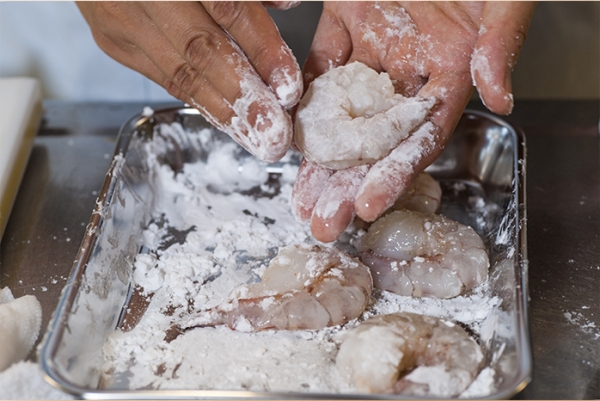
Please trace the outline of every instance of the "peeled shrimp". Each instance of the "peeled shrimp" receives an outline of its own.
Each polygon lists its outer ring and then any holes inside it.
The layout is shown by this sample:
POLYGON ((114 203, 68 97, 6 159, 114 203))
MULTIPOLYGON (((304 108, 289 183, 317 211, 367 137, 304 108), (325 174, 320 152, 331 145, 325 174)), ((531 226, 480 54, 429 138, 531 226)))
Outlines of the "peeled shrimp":
POLYGON ((343 376, 361 392, 410 395, 412 396, 455 397, 465 390, 476 377, 481 367, 483 355, 479 346, 464 329, 453 323, 436 318, 409 313, 397 313, 373 317, 345 334, 336 359, 336 365, 343 376))
POLYGON ((375 222, 357 244, 361 261, 371 268, 375 287, 406 296, 448 298, 454 297, 484 282, 488 275, 489 260, 482 240, 472 228, 438 215, 403 210, 392 212, 375 222))
POLYGON ((368 304, 372 288, 372 280, 369 268, 356 259, 337 249, 305 244, 289 245, 280 250, 279 254, 272 260, 262 276, 262 281, 254 284, 240 286, 234 290, 226 301, 214 308, 201 312, 180 327, 207 326, 226 324, 234 330, 247 331, 255 331, 267 329, 318 329, 344 323, 359 316, 368 304))
POLYGON ((427 173, 421 173, 409 188, 402 194, 391 208, 393 210, 401 210, 405 209, 425 213, 435 213, 439 206, 441 199, 442 192, 439 183, 427 173))
POLYGON ((295 129, 295 143, 308 161, 333 169, 342 169, 358 165, 373 163, 383 158, 415 129, 423 123, 436 102, 434 97, 425 98, 419 97, 406 98, 399 94, 395 94, 393 83, 387 73, 380 73, 359 62, 355 62, 332 69, 314 80, 301 100, 296 114, 295 129))

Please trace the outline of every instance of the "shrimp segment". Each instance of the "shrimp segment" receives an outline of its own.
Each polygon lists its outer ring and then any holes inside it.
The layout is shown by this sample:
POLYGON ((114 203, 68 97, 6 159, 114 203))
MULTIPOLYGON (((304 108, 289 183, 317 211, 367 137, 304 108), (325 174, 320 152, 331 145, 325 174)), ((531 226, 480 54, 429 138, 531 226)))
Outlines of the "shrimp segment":
POLYGON ((343 376, 361 392, 411 395, 416 396, 455 397, 467 388, 476 377, 482 365, 483 355, 479 346, 459 325, 436 318, 409 313, 396 313, 387 315, 380 315, 367 320, 345 335, 336 359, 336 365, 343 376), (410 374, 402 375, 411 370, 410 374))
POLYGON ((359 316, 368 304, 372 288, 372 280, 369 268, 356 259, 337 249, 305 244, 298 244, 284 247, 271 262, 263 274, 261 282, 248 285, 243 285, 233 290, 228 299, 214 308, 201 312, 180 328, 226 324, 232 329, 243 331, 257 331, 267 329, 318 329, 344 323, 359 316))
POLYGON ((406 296, 423 297, 452 298, 484 282, 488 275, 489 260, 482 240, 472 228, 456 222, 442 216, 404 210, 392 212, 375 222, 357 244, 361 261, 371 268, 375 287, 406 296))
POLYGON ((435 213, 437 210, 440 204, 442 193, 441 187, 437 181, 427 173, 423 172, 417 178, 409 188, 402 194, 391 208, 393 210, 401 210, 406 209, 419 212, 428 213, 435 213))

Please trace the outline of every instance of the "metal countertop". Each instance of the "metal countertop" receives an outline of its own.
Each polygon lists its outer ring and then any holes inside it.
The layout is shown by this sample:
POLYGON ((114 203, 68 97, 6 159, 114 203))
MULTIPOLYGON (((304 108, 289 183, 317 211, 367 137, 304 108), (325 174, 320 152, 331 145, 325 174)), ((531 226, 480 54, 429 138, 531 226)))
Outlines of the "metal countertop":
MULTIPOLYGON (((534 363, 532 383, 515 399, 599 399, 600 394, 600 170, 599 101, 517 101, 513 114, 506 119, 518 125, 525 131, 527 147, 527 191, 530 321, 534 363)), ((45 101, 45 112, 17 198, 0 247, 0 287, 8 286, 16 297, 29 294, 36 295, 43 307, 42 330, 46 328, 70 271, 111 159, 120 125, 148 105, 154 108, 176 104, 120 103, 77 103, 58 101, 45 101)), ((485 110, 478 102, 472 102, 470 109, 485 110)), ((36 359, 33 351, 29 359, 36 359)))

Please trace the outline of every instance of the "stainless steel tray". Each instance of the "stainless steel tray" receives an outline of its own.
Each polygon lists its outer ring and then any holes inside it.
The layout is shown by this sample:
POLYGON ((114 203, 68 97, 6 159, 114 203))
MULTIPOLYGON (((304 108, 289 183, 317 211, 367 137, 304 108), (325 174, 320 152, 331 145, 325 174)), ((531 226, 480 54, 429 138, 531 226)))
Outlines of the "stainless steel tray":
MULTIPOLYGON (((177 108, 156 112, 151 116, 136 115, 122 126, 113 159, 69 278, 47 332, 40 355, 40 361, 48 381, 67 392, 89 399, 158 398, 365 398, 365 395, 232 391, 212 391, 188 389, 168 390, 129 390, 117 385, 107 385, 101 381, 102 347, 108 337, 121 322, 124 312, 132 306, 132 264, 140 249, 140 235, 150 216, 153 192, 149 182, 146 148, 142 144, 160 137, 167 145, 170 139, 156 129, 162 124, 179 123, 188 131, 211 127, 195 109, 177 108)), ((508 123, 485 113, 466 110, 444 153, 428 170, 442 185, 444 192, 440 213, 474 227, 482 236, 489 250, 491 266, 490 292, 502 300, 485 319, 489 329, 480 339, 490 367, 494 369, 496 390, 483 398, 498 399, 508 398, 523 389, 530 380, 532 363, 528 325, 528 311, 525 182, 525 138, 520 130, 508 123), (473 197, 480 197, 496 207, 484 215, 473 211, 473 197), (455 191, 457 182, 467 190, 455 191)), ((170 165, 176 172, 186 162, 205 157, 206 151, 184 141, 173 141, 158 156, 159 162, 170 165)), ((216 133, 221 141, 229 140, 223 133, 216 133)), ((395 399, 399 397, 375 395, 370 397, 395 399)))

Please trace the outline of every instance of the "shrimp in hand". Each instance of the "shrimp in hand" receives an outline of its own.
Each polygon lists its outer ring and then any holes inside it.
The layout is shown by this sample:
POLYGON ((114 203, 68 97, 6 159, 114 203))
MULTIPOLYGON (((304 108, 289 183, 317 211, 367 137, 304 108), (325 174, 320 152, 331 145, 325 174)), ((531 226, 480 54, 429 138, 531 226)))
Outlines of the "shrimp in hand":
POLYGON ((361 392, 447 398, 456 396, 466 389, 476 377, 482 366, 483 354, 478 344, 470 337, 466 331, 456 324, 436 318, 409 313, 396 313, 376 316, 362 323, 352 330, 343 334, 343 340, 336 358, 336 364, 341 374, 361 392))
POLYGON ((216 307, 200 312, 185 323, 180 328, 226 324, 232 329, 242 331, 257 331, 267 329, 283 329, 287 330, 308 329, 319 329, 344 323, 357 317, 363 312, 369 302, 372 289, 372 279, 369 269, 358 260, 335 248, 326 248, 318 245, 298 244, 285 247, 270 262, 262 277, 262 281, 254 284, 240 286, 233 290, 228 299, 216 307))
POLYGON ((449 219, 443 216, 404 210, 393 212, 376 221, 364 236, 360 238, 357 244, 360 260, 371 268, 375 287, 405 296, 424 297, 451 298, 461 294, 484 282, 488 276, 489 260, 483 241, 472 228, 449 219))
POLYGON ((361 62, 356 61, 343 66, 332 68, 312 81, 300 102, 296 114, 294 140, 298 149, 308 161, 336 170, 344 169, 355 166, 375 163, 386 156, 415 130, 425 122, 437 100, 435 97, 405 97, 395 91, 394 84, 386 72, 381 73, 361 62))

